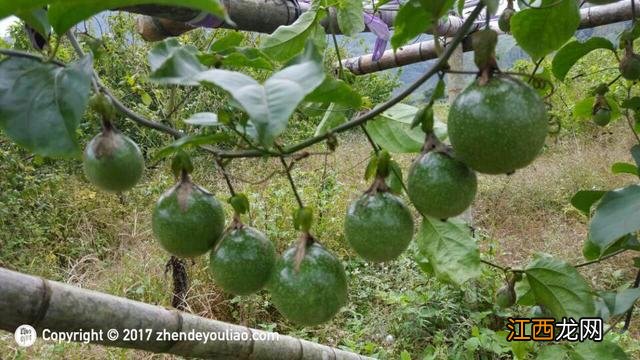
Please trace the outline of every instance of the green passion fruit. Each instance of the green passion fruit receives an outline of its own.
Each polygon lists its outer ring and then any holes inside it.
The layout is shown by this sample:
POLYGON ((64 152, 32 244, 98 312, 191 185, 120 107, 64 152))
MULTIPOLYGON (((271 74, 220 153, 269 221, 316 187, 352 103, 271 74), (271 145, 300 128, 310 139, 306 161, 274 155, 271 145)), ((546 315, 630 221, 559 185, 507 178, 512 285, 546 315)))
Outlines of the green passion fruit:
POLYGON ((490 78, 486 84, 481 85, 477 79, 459 95, 451 106, 448 119, 448 130, 451 143, 455 151, 456 157, 478 172, 490 174, 510 173, 531 163, 537 156, 544 145, 548 129, 547 113, 544 103, 534 89, 517 79, 504 75, 497 75, 490 78))
POLYGON ((498 20, 498 26, 500 30, 506 33, 510 32, 510 23, 511 19, 515 13, 516 13, 514 9, 510 8, 505 8, 498 20))
POLYGON ((592 118, 594 122, 595 123, 600 126, 605 126, 609 124, 611 120, 611 110, 606 108, 600 108, 593 114, 592 118))
POLYGON ((400 198, 388 192, 376 192, 372 193, 366 193, 351 203, 347 210, 344 227, 345 238, 353 249, 366 260, 381 262, 392 260, 398 257, 408 246, 413 236, 414 226, 412 214, 409 209, 400 198))
POLYGON ((163 248, 173 255, 183 258, 195 257, 203 254, 212 249, 224 230, 225 216, 222 206, 214 196, 205 190, 194 184, 187 178, 183 178, 179 183, 160 197, 153 212, 152 221, 153 232, 163 248))
POLYGON ((418 157, 411 166, 407 179, 407 192, 411 201, 421 214, 443 219, 459 215, 470 206, 475 197, 477 189, 477 178, 475 172, 463 163, 444 153, 432 151, 418 157))
POLYGON ((92 139, 85 148, 83 160, 84 171, 89 181, 102 190, 113 192, 118 192, 125 191, 133 187, 140 179, 143 173, 144 167, 144 158, 139 148, 131 139, 114 129, 106 129, 92 139))
POLYGON ((619 66, 619 70, 621 74, 625 79, 634 81, 640 79, 640 56, 629 51, 624 56, 620 61, 619 66))
POLYGON ((339 260, 317 243, 307 245, 304 256, 299 263, 300 267, 296 268, 296 260, 297 246, 290 247, 276 262, 273 273, 267 285, 272 297, 272 301, 277 309, 289 320, 300 325, 311 326, 323 323, 331 319, 347 301, 347 282, 345 272, 339 260))
POLYGON ((510 285, 505 285, 499 289, 496 293, 495 300, 498 307, 502 308, 506 308, 510 307, 514 305, 516 300, 516 295, 515 290, 510 285))
POLYGON ((225 234, 210 255, 210 262, 209 269, 216 284, 226 291, 236 295, 247 295, 258 291, 266 284, 272 272, 276 259, 276 252, 274 246, 263 233, 251 227, 243 226, 237 229, 232 229, 225 234))

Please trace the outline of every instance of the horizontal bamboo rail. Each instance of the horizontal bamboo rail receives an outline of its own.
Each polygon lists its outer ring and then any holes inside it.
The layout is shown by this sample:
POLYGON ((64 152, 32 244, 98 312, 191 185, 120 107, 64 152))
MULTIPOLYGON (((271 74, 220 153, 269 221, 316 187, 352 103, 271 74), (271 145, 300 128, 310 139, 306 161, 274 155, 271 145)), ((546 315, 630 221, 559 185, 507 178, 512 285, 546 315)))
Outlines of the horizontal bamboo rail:
POLYGON ((372 359, 360 355, 296 338, 272 333, 204 318, 190 314, 76 287, 0 268, 0 329, 13 332, 22 324, 32 325, 41 334, 44 329, 54 332, 62 332, 100 330, 105 334, 114 328, 120 335, 116 341, 109 341, 104 334, 102 342, 93 338, 91 342, 109 346, 137 349, 157 353, 166 353, 194 358, 217 359, 250 359, 351 360, 372 359), (205 342, 201 341, 156 341, 156 333, 165 331, 170 333, 231 334, 240 340, 229 339, 205 342), (153 336, 148 340, 144 337, 124 342, 125 329, 148 329, 153 336), (251 339, 271 339, 266 341, 251 339))
MULTIPOLYGON (((396 51, 390 50, 385 51, 379 60, 373 62, 371 54, 345 59, 343 61, 343 66, 354 74, 358 75, 362 75, 403 66, 437 58, 438 56, 434 41, 424 41, 402 47, 396 51)), ((630 20, 632 19, 632 10, 631 1, 625 0, 610 4, 581 9, 581 22, 579 28, 590 28, 630 20)), ((470 39, 465 39, 463 51, 471 51, 470 39)), ((493 22, 490 26, 501 34, 505 34, 498 29, 497 23, 493 22)), ((640 2, 636 0, 636 6, 640 6, 640 2)))
MULTIPOLYGON (((311 4, 300 2, 297 8, 293 1, 281 0, 224 0, 223 3, 229 16, 236 25, 230 25, 224 22, 216 23, 216 27, 228 28, 263 33, 271 33, 282 25, 288 25, 294 22, 300 14, 308 10, 311 4)), ((178 35, 194 28, 191 24, 201 22, 203 14, 198 11, 167 6, 149 5, 144 5, 124 8, 122 10, 145 15, 138 19, 138 31, 147 41, 157 41, 169 37, 178 35)), ((463 19, 456 16, 449 16, 447 20, 442 20, 436 30, 443 36, 453 36, 462 25, 463 19)), ((383 6, 376 14, 381 20, 391 27, 397 14, 396 6, 383 6)), ((329 23, 337 24, 335 20, 331 22, 325 19, 323 26, 328 29, 329 23)), ((330 15, 335 17, 335 11, 330 15)), ((429 33, 432 29, 425 29, 429 33)), ((341 32, 336 28, 336 33, 341 32)))

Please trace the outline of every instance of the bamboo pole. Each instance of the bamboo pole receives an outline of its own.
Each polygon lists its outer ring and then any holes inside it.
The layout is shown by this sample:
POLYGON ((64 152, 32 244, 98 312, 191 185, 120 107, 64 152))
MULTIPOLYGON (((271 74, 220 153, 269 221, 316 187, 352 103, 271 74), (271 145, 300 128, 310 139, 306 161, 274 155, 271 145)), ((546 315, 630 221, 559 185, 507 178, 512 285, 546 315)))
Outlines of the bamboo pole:
MULTIPOLYGON (((272 33, 280 26, 292 24, 302 12, 308 11, 310 4, 303 2, 299 2, 297 7, 293 1, 279 0, 224 0, 223 3, 229 16, 236 25, 230 25, 224 22, 214 23, 217 27, 264 33, 272 33)), ((121 10, 142 14, 137 21, 137 29, 146 41, 157 41, 189 31, 196 27, 190 25, 205 26, 201 22, 206 15, 194 10, 169 6, 147 5, 122 8, 121 10), (182 29, 178 34, 171 31, 166 31, 167 27, 182 29), (158 23, 158 18, 162 18, 164 20, 158 23)), ((435 30, 443 36, 453 36, 463 23, 463 18, 451 15, 447 19, 441 20, 435 30)), ((389 26, 393 25, 397 11, 397 6, 384 5, 375 14, 389 26)), ((336 24, 335 12, 332 11, 333 23, 326 19, 322 23, 329 33, 328 27, 330 23, 336 24)), ((425 32, 429 33, 434 29, 425 29, 425 32)), ((370 14, 373 10, 367 10, 370 14)))
MULTIPOLYGON (((343 61, 343 66, 351 71, 354 75, 362 75, 407 65, 428 60, 434 59, 438 57, 433 41, 426 41, 404 46, 396 51, 390 50, 385 51, 382 57, 377 61, 373 61, 371 54, 345 59, 343 61)), ((585 8, 580 10, 581 20, 579 28, 590 28, 625 21, 632 19, 631 1, 627 0, 600 6, 585 8)), ((463 46, 463 51, 471 51, 470 40, 466 39, 463 46)), ((492 22, 490 26, 501 34, 505 34, 498 29, 496 22, 492 22)), ((640 6, 640 1, 636 0, 637 6, 640 6)))
POLYGON ((103 332, 102 340, 95 338, 90 342, 110 346, 136 349, 158 353, 166 353, 188 357, 215 359, 316 359, 351 360, 372 359, 357 354, 295 338, 204 318, 190 314, 93 291, 81 289, 68 285, 0 268, 0 329, 13 332, 19 325, 28 324, 36 328, 40 338, 44 329, 54 332, 89 331, 103 332), (182 333, 216 334, 219 338, 223 334, 231 335, 234 339, 206 341, 157 341, 157 334, 182 333), (127 329, 144 329, 142 338, 124 340, 127 329), (110 341, 105 334, 112 329, 119 332, 118 340, 110 341), (149 341, 145 336, 151 334, 149 341))

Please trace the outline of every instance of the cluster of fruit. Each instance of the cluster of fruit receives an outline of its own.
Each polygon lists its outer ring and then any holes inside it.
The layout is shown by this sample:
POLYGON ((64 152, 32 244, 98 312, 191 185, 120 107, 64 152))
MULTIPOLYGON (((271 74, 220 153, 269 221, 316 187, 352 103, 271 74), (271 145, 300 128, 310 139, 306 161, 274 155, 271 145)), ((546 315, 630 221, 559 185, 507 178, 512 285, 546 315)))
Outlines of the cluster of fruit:
MULTIPOLYGON (((172 167, 178 183, 159 198, 153 212, 152 223, 153 233, 163 248, 173 255, 182 258, 191 258, 210 253, 209 268, 215 282, 225 291, 239 295, 246 295, 266 287, 271 294, 274 305, 287 318, 301 325, 314 325, 330 320, 347 301, 347 281, 341 262, 317 242, 310 233, 312 215, 310 209, 302 208, 294 216, 296 226, 301 232, 300 240, 278 258, 273 244, 259 231, 242 223, 240 216, 248 211, 248 199, 239 193, 229 200, 235 211, 233 218, 225 231, 225 215, 221 204, 213 195, 192 182, 189 174, 193 167, 187 155, 179 152, 173 160, 172 167)), ((476 171, 489 174, 508 174, 531 163, 543 147, 547 131, 547 118, 545 105, 535 90, 517 79, 499 73, 495 65, 494 50, 497 36, 486 29, 478 37, 476 62, 482 75, 459 95, 450 109, 448 127, 452 148, 439 142, 433 133, 433 111, 422 111, 419 116, 426 138, 423 152, 412 165, 407 180, 407 194, 421 215, 445 219, 461 214, 473 202, 477 187, 476 171)), ((382 150, 377 157, 376 177, 370 188, 348 207, 344 224, 345 238, 359 255, 368 260, 379 262, 395 259, 407 248, 414 235, 414 220, 411 212, 402 199, 390 192, 385 180, 390 174, 390 155, 382 150)), ((98 97, 93 105, 103 116, 103 131, 88 144, 84 158, 85 171, 89 180, 102 189, 115 192, 128 190, 138 182, 144 169, 143 157, 137 145, 111 125, 112 115, 104 97, 98 97)))

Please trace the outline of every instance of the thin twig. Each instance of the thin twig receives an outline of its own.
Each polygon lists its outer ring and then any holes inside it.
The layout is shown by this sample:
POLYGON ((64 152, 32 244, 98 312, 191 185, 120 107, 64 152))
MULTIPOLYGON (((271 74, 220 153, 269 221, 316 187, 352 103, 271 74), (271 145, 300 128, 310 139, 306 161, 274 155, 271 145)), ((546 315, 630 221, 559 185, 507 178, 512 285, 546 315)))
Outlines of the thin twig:
POLYGON ((286 174, 293 192, 297 202, 300 208, 301 208, 305 207, 300 196, 298 192, 294 181, 291 174, 290 169, 284 158, 285 157, 280 156, 279 158, 286 172, 286 174))
POLYGON ((219 168, 224 178, 228 188, 231 196, 235 196, 237 194, 236 193, 233 186, 228 174, 223 163, 219 157, 214 154, 213 153, 214 160, 217 165, 219 168))
POLYGON ((575 265, 574 266, 575 268, 579 268, 587 266, 593 264, 601 262, 610 258, 618 255, 627 251, 627 249, 621 249, 619 250, 607 255, 595 260, 589 261, 575 265))

